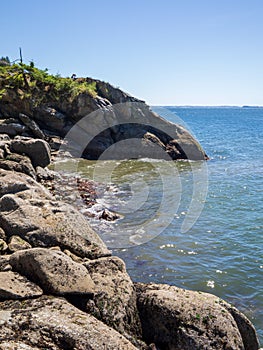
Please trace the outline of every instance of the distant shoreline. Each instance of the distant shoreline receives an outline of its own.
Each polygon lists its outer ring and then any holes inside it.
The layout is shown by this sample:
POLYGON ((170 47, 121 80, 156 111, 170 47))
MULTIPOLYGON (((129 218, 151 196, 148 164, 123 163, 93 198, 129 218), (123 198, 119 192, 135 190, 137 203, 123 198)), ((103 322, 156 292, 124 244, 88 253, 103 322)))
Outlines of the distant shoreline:
MULTIPOLYGON (((239 108, 246 109, 263 108, 263 106, 250 106, 246 105, 242 106, 229 105, 223 106, 225 105, 220 106, 222 105, 216 106, 210 105, 204 106, 206 105, 167 105, 159 106, 158 104, 158 107, 162 107, 169 108, 173 107, 174 108, 239 108)), ((157 107, 157 105, 153 105, 152 107, 157 107)))

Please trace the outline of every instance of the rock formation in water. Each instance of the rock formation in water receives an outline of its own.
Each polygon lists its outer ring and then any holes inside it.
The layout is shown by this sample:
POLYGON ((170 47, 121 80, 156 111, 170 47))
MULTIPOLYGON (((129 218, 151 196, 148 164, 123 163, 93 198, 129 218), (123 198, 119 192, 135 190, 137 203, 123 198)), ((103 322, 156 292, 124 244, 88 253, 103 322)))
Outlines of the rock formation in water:
POLYGON ((112 150, 105 155, 106 158, 128 158, 149 157, 154 158, 202 160, 207 158, 199 143, 181 126, 174 124, 163 119, 152 111, 144 102, 129 95, 107 83, 89 78, 79 78, 75 79, 55 77, 34 67, 21 64, 9 66, 0 67, 0 113, 1 117, 0 132, 7 134, 12 137, 19 136, 32 136, 50 141, 51 146, 58 147, 67 134, 66 140, 72 143, 70 150, 79 152, 79 156, 91 159, 97 159, 108 149, 112 146, 112 150), (123 141, 119 147, 115 147, 123 140, 131 140, 123 148, 123 141), (131 147, 133 139, 136 139, 135 147, 131 147))
MULTIPOLYGON (((130 109, 125 106, 123 113, 128 117, 138 101, 105 83, 89 79, 77 80, 78 88, 86 88, 95 83, 96 91, 82 92, 75 97, 66 93, 58 100, 53 86, 31 78, 30 69, 36 74, 35 68, 21 66, 9 73, 8 77, 2 71, 0 78, 1 97, 0 102, 1 119, 0 132, 0 350, 29 349, 121 350, 138 349, 180 350, 200 349, 259 350, 257 335, 251 322, 235 308, 211 294, 190 291, 167 285, 133 283, 126 271, 124 262, 117 257, 113 256, 82 214, 73 206, 58 199, 39 182, 52 181, 54 174, 45 167, 51 163, 51 155, 63 142, 63 137, 81 117, 99 108, 111 107, 112 103, 135 102, 130 109), (41 96, 41 103, 35 102, 41 96), (17 79, 21 82, 15 85, 17 79)), ((177 139, 167 140, 160 131, 165 127, 153 129, 141 128, 140 124, 124 125, 124 136, 138 134, 143 141, 156 143, 169 154, 168 147, 175 158, 184 158, 183 151, 189 141, 189 154, 193 154, 194 159, 205 159, 205 154, 190 135, 177 126, 172 126, 177 139)), ((107 142, 114 142, 121 129, 115 128, 110 140, 102 134, 102 149, 107 142)), ((141 117, 146 119, 157 118, 144 104, 141 117)), ((88 146, 83 155, 93 158, 96 154, 96 139, 93 152, 88 146)), ((107 108, 102 114, 113 116, 116 111, 107 108)), ((96 128, 99 122, 93 119, 96 128)))

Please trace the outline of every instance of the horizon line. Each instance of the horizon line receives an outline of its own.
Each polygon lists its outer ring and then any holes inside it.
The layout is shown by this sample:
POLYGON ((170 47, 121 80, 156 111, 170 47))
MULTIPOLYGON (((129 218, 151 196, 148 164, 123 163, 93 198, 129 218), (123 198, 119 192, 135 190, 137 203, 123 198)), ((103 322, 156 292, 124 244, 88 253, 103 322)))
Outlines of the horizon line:
POLYGON ((233 107, 238 108, 263 108, 263 105, 193 105, 176 105, 168 104, 163 105, 157 104, 152 104, 149 106, 158 107, 194 107, 206 107, 223 108, 229 108, 233 107))

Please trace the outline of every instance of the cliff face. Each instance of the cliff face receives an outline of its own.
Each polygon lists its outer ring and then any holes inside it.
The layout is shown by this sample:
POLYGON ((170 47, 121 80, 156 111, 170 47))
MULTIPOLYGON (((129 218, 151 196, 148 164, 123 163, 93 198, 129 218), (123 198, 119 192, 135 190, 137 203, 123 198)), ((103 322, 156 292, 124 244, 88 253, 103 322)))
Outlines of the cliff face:
POLYGON ((54 134, 64 137, 67 135, 67 140, 75 142, 77 150, 81 147, 82 153, 78 156, 90 159, 98 159, 109 147, 113 146, 107 157, 112 158, 129 158, 129 152, 133 149, 132 158, 148 157, 170 159, 175 160, 180 159, 203 160, 207 157, 198 142, 181 126, 168 122, 152 112, 146 104, 107 83, 89 78, 61 78, 48 75, 46 71, 39 70, 34 67, 25 65, 0 66, 0 116, 1 120, 0 131, 12 136, 20 135, 25 136, 41 136, 46 139, 54 134), (115 147, 119 142, 131 139, 137 139, 136 145, 126 142, 126 147, 115 147), (79 126, 79 137, 74 137, 79 126))

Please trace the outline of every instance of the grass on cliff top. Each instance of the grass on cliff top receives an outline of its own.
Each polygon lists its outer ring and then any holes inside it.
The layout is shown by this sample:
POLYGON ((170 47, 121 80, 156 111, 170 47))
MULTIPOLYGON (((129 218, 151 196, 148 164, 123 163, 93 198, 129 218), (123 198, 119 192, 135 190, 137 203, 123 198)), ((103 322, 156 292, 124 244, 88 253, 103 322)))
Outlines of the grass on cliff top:
POLYGON ((40 105, 41 103, 45 102, 45 96, 49 99, 58 100, 62 98, 67 98, 72 100, 81 93, 88 93, 91 97, 95 97, 97 95, 96 86, 96 82, 88 82, 84 79, 79 79, 65 78, 58 75, 53 75, 49 74, 47 69, 43 70, 36 68, 32 61, 29 66, 23 63, 15 64, 10 64, 0 65, 0 101, 9 89, 19 91, 19 95, 23 98, 33 98, 36 106, 40 105))

